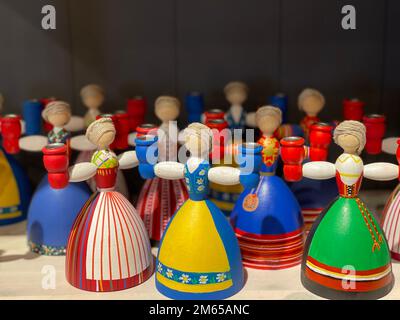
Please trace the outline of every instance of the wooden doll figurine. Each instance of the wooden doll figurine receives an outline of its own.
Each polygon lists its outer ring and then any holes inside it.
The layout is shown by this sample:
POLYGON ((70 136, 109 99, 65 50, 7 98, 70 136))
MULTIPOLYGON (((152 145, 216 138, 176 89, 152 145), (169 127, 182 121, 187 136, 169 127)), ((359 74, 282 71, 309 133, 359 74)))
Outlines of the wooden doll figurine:
MULTIPOLYGON (((140 193, 137 204, 137 210, 144 223, 151 240, 159 242, 166 227, 171 217, 184 202, 188 198, 188 194, 184 180, 165 180, 155 176, 153 179, 147 179, 140 193)), ((180 110, 180 103, 177 98, 168 96, 160 96, 155 103, 155 114, 161 121, 161 125, 159 128, 159 137, 158 141, 159 149, 159 161, 171 161, 177 158, 177 128, 174 122, 178 118, 180 110)))
MULTIPOLYGON (((86 183, 73 183, 62 189, 56 190, 49 185, 47 177, 44 177, 40 183, 32 198, 28 211, 27 228, 28 244, 32 252, 44 255, 49 255, 54 256, 65 255, 69 232, 76 217, 80 209, 90 196, 90 191, 86 183)), ((34 135, 21 138, 19 142, 20 148, 29 151, 39 151, 47 145, 56 144, 65 145, 68 157, 70 157, 70 133, 65 129, 65 125, 70 121, 71 115, 71 110, 68 103, 61 101, 55 101, 48 104, 42 113, 42 118, 53 126, 47 137, 38 135, 34 135)))
POLYGON ((81 98, 83 103, 88 109, 88 110, 84 117, 84 121, 86 129, 93 121, 95 121, 97 116, 101 114, 99 109, 104 102, 104 91, 99 85, 93 84, 89 84, 81 89, 81 98))
MULTIPOLYGON (((163 236, 158 254, 156 265, 156 287, 162 294, 174 299, 221 299, 226 298, 238 292, 243 287, 243 270, 239 246, 231 227, 221 211, 208 198, 208 188, 209 181, 230 185, 239 183, 240 173, 239 169, 227 167, 210 168, 209 157, 211 147, 212 131, 204 125, 199 123, 192 123, 185 131, 186 142, 185 146, 190 153, 190 157, 185 165, 177 162, 161 162, 155 165, 154 172, 159 178, 175 180, 184 178, 189 192, 189 197, 171 219, 163 236)), ((141 161, 140 168, 141 175, 149 165, 141 161)), ((139 139, 146 139, 146 137, 139 137, 136 142, 137 146, 142 143, 139 139)))
POLYGON ((295 156, 289 146, 282 155, 285 165, 284 171, 287 179, 291 180, 292 172, 298 172, 301 176, 292 179, 297 180, 303 176, 313 179, 328 179, 336 176, 340 196, 325 209, 314 224, 307 239, 302 262, 301 277, 302 282, 306 289, 322 297, 333 299, 375 299, 385 296, 392 289, 394 281, 389 250, 385 237, 379 225, 373 215, 358 196, 359 191, 363 177, 379 181, 386 181, 398 178, 399 174, 399 169, 397 165, 382 162, 365 165, 359 155, 362 151, 366 142, 366 132, 365 127, 362 123, 355 121, 344 121, 335 128, 334 135, 334 140, 344 151, 335 164, 323 161, 311 162, 306 164, 301 168, 301 164, 294 164, 295 156))
POLYGON ((92 123, 88 128, 86 134, 89 141, 97 146, 98 150, 94 153, 90 163, 80 163, 70 168, 69 182, 83 181, 95 176, 98 191, 92 195, 82 208, 72 228, 68 241, 66 263, 66 276, 69 283, 76 287, 84 290, 100 292, 121 290, 138 285, 147 280, 153 272, 153 260, 149 239, 142 221, 129 201, 122 195, 114 190, 118 170, 133 168, 138 162, 134 151, 125 152, 118 157, 108 148, 113 141, 116 133, 112 120, 108 118, 102 118, 92 123))
POLYGON ((303 90, 300 94, 298 98, 298 104, 299 110, 305 112, 306 116, 302 120, 300 124, 304 132, 304 137, 308 140, 308 136, 311 125, 315 123, 320 122, 318 115, 324 107, 325 103, 325 99, 323 95, 317 90, 309 88, 303 90))
POLYGON ((270 106, 265 106, 258 109, 256 113, 256 122, 263 135, 258 142, 262 147, 262 164, 260 172, 261 178, 258 184, 252 188, 246 188, 242 193, 236 203, 231 215, 231 223, 239 240, 243 258, 244 266, 260 269, 279 269, 292 267, 300 263, 303 247, 303 221, 300 207, 295 197, 287 185, 280 177, 274 174, 277 167, 280 148, 279 141, 272 135, 281 123, 281 109, 270 106))
POLYGON ((224 89, 225 96, 228 101, 231 105, 228 111, 225 115, 227 121, 230 129, 243 129, 247 126, 254 127, 254 112, 250 113, 246 112, 243 107, 243 103, 247 100, 249 90, 247 85, 242 82, 235 81, 227 84, 224 89))

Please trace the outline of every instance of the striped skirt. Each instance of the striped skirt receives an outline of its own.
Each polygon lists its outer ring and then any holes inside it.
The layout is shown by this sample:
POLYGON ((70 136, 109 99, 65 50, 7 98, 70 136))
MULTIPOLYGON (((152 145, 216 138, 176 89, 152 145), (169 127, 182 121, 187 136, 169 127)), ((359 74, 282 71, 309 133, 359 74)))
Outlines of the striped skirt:
POLYGON ((382 228, 386 236, 388 245, 393 259, 400 261, 400 183, 392 193, 386 203, 382 216, 381 222, 382 228))
POLYGON ((184 180, 167 180, 156 177, 156 178, 146 181, 139 196, 137 204, 137 210, 143 221, 150 238, 155 241, 160 241, 167 225, 174 213, 178 210, 188 197, 187 189, 184 180))
POLYGON ((123 290, 141 284, 151 276, 154 266, 149 239, 143 224, 135 209, 125 197, 116 191, 95 192, 81 210, 72 228, 68 241, 66 263, 66 277, 69 283, 77 288, 89 291, 101 292, 123 290))

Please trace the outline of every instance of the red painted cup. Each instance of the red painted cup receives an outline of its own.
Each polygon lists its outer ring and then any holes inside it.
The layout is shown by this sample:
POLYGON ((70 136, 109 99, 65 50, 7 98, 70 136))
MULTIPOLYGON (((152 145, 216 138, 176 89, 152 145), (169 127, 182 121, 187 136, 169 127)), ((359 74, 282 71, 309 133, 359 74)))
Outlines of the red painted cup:
POLYGON ((372 115, 367 115, 363 117, 363 122, 366 128, 366 145, 365 147, 368 154, 374 155, 378 154, 382 152, 382 140, 385 134, 386 128, 386 120, 384 115, 374 114, 370 114, 372 115))
POLYGON ((362 121, 364 114, 364 109, 365 103, 362 101, 356 98, 353 98, 349 99, 345 99, 343 102, 343 114, 344 120, 351 120, 362 121))
POLYGON ((224 130, 228 128, 228 123, 223 119, 208 119, 206 124, 213 132, 212 150, 210 156, 212 160, 223 159, 224 155, 225 145, 229 136, 226 135, 231 132, 227 130, 224 130))
POLYGON ((225 112, 219 109, 212 109, 210 110, 209 110, 204 113, 205 117, 205 123, 209 122, 211 120, 221 119, 223 120, 225 116, 225 112))
POLYGON ((42 149, 43 155, 43 162, 45 167, 48 172, 48 180, 51 187, 55 189, 61 189, 65 188, 68 184, 69 178, 68 170, 69 160, 68 153, 68 149, 66 145, 61 143, 54 143, 46 146, 42 149))
POLYGON ((326 161, 328 154, 328 150, 332 140, 332 126, 326 123, 318 122, 320 123, 313 124, 310 129, 309 139, 310 141, 310 161, 326 161))
POLYGON ((129 118, 127 113, 124 111, 117 111, 114 118, 115 120, 114 122, 116 130, 116 135, 114 143, 115 147, 115 149, 119 150, 123 150, 128 149, 129 145, 128 144, 128 136, 130 132, 129 122, 129 118))
POLYGON ((1 124, 3 140, 3 146, 5 151, 10 154, 17 154, 20 150, 19 145, 19 141, 21 134, 21 117, 12 113, 1 118, 1 124))
POLYGON ((140 96, 138 96, 131 99, 128 99, 127 103, 126 112, 127 110, 130 131, 135 131, 135 130, 138 126, 144 122, 146 110, 147 110, 147 104, 146 99, 140 96))
POLYGON ((286 180, 290 182, 299 181, 302 179, 302 162, 304 161, 305 155, 304 145, 305 141, 304 138, 298 137, 288 137, 284 138, 280 141, 281 145, 281 157, 284 163, 283 173, 286 180))

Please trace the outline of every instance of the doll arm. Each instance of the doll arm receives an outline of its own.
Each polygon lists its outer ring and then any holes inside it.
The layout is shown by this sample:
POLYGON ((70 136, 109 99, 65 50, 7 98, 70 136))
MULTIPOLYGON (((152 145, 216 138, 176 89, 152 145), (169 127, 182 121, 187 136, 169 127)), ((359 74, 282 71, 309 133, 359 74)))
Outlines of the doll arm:
POLYGON ((178 180, 184 178, 184 165, 180 163, 171 161, 164 161, 166 162, 161 162, 156 164, 154 167, 154 171, 155 175, 161 178, 169 180, 178 180))
POLYGON ((80 116, 71 116, 70 121, 65 125, 64 129, 70 132, 76 132, 84 130, 85 126, 84 122, 84 118, 80 116))
POLYGON ((119 169, 123 169, 121 170, 127 169, 131 169, 139 165, 139 161, 136 155, 136 151, 128 151, 123 153, 118 156, 119 165, 119 169))
POLYGON ((27 151, 34 152, 40 152, 48 143, 48 138, 44 136, 40 135, 31 135, 33 136, 28 136, 20 138, 19 141, 19 145, 20 149, 27 151))
POLYGON ((398 144, 397 142, 400 138, 400 137, 391 137, 383 139, 382 144, 382 151, 389 154, 394 155, 396 155, 398 144))
POLYGON ((329 162, 323 161, 313 161, 315 162, 310 162, 303 165, 302 172, 302 173, 304 177, 316 180, 324 180, 329 179, 335 177, 336 173, 336 168, 334 164, 329 162))
POLYGON ((97 149, 97 146, 93 144, 87 139, 85 135, 81 135, 73 137, 70 140, 70 145, 72 149, 79 151, 93 151, 97 149))
POLYGON ((220 166, 220 167, 211 168, 208 173, 208 177, 210 181, 218 184, 230 186, 239 184, 240 182, 240 170, 236 168, 224 166, 220 166))
POLYGON ((254 112, 250 112, 246 114, 246 126, 250 127, 255 128, 257 127, 256 118, 256 113, 254 112))
POLYGON ((131 132, 128 136, 128 144, 131 146, 136 146, 135 140, 137 135, 137 132, 131 132))
POLYGON ((378 162, 376 163, 368 164, 364 166, 364 177, 365 177, 372 180, 381 181, 388 181, 393 180, 399 177, 399 166, 391 163, 382 162, 378 162))
POLYGON ((96 174, 97 170, 97 166, 92 163, 88 162, 82 162, 84 163, 79 163, 72 166, 68 169, 69 178, 69 182, 78 182, 85 181, 91 178, 96 174))

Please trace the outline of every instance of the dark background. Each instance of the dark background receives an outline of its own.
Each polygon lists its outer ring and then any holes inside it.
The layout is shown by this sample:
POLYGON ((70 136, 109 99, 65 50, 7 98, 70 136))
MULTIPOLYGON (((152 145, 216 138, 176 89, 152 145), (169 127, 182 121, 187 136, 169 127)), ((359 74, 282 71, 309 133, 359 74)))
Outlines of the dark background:
MULTIPOLYGON (((0 0, 0 73, 0 89, 6 100, 4 112, 20 112, 23 99, 53 96, 71 102, 75 114, 83 114, 85 110, 80 101, 79 90, 83 85, 94 82, 105 87, 107 98, 103 111, 110 111, 124 108, 126 99, 139 94, 145 95, 152 107, 155 98, 162 94, 172 94, 182 99, 188 91, 196 90, 204 93, 207 107, 228 107, 223 95, 223 85, 232 80, 242 80, 250 86, 250 97, 246 105, 250 111, 265 103, 268 96, 280 91, 289 95, 290 103, 289 121, 296 122, 303 116, 296 108, 297 96, 302 89, 309 86, 319 89, 326 96, 327 105, 321 116, 325 120, 342 118, 342 100, 346 97, 358 97, 367 103, 366 112, 386 113, 388 120, 388 135, 400 133, 398 129, 400 102, 399 78, 400 70, 400 0, 247 0, 19 0, 0 0), (41 7, 47 4, 55 5, 57 12, 57 30, 45 30, 41 29, 41 7), (341 25, 341 8, 347 4, 355 5, 357 15, 357 30, 342 30, 341 25)), ((185 123, 186 115, 184 111, 181 116, 181 128, 185 123)), ((155 121, 150 107, 147 120, 155 121)))

